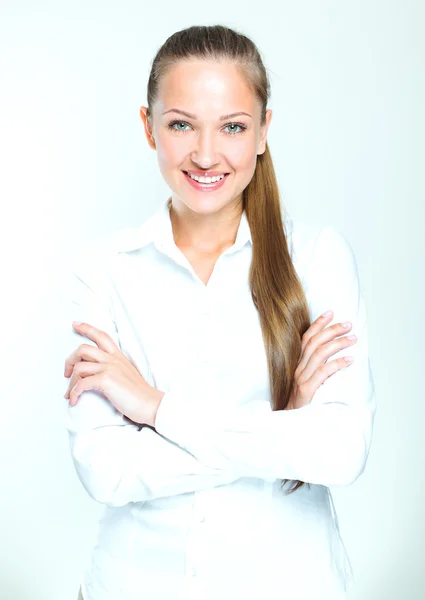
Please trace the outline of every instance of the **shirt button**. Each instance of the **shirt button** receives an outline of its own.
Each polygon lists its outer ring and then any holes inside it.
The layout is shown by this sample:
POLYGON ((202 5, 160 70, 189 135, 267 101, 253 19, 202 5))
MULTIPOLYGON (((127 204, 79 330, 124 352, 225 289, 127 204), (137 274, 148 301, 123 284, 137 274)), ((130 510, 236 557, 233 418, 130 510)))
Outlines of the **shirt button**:
POLYGON ((199 520, 200 520, 201 523, 205 522, 205 517, 206 516, 202 515, 199 520))

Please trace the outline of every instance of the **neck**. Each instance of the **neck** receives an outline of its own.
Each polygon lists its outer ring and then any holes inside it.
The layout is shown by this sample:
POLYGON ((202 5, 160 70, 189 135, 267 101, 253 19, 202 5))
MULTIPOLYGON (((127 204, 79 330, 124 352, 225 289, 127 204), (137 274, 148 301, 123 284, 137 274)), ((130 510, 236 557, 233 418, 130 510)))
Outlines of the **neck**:
POLYGON ((184 203, 173 200, 170 204, 170 218, 172 226, 174 240, 177 247, 188 249, 204 254, 211 254, 220 253, 235 243, 236 237, 242 214, 242 204, 239 202, 214 213, 204 214, 197 213, 187 207, 184 203))

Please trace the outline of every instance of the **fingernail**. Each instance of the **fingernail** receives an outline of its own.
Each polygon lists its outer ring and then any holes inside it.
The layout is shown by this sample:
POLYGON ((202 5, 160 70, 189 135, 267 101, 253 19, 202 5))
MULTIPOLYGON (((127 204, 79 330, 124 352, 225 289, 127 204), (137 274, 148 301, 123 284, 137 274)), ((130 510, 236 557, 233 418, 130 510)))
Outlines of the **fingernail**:
POLYGON ((329 310, 323 314, 322 313, 322 317, 326 317, 331 315, 332 314, 332 310, 329 310))
POLYGON ((73 325, 77 325, 77 326, 82 324, 82 322, 78 321, 73 321, 72 323, 73 325))
POLYGON ((342 326, 346 328, 351 326, 351 322, 345 322, 340 324, 342 325, 342 326))

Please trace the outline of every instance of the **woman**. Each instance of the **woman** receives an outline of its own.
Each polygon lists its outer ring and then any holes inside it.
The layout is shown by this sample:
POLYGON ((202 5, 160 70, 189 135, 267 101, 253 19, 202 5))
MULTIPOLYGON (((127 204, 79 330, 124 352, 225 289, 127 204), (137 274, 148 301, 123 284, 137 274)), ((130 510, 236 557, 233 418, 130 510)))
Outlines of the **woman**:
POLYGON ((148 106, 140 109, 149 146, 157 152, 160 170, 173 195, 140 227, 123 229, 83 249, 71 269, 74 328, 83 343, 65 360, 65 376, 70 378, 66 422, 75 469, 89 495, 105 506, 97 541, 81 587, 83 600, 196 600, 277 598, 327 600, 342 598, 354 575, 341 537, 329 485, 351 485, 364 470, 370 446, 376 403, 368 355, 366 312, 353 253, 346 239, 332 227, 291 219, 282 209, 267 138, 272 112, 267 106, 270 91, 267 74, 256 46, 249 38, 225 26, 193 26, 172 35, 155 55, 148 84, 148 106))

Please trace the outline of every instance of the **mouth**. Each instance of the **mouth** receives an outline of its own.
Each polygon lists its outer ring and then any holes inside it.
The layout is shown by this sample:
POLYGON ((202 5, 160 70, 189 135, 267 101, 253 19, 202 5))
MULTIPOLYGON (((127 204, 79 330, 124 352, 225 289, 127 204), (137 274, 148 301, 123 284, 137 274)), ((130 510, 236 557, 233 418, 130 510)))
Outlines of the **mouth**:
POLYGON ((224 173, 224 177, 218 181, 211 183, 202 183, 192 178, 186 171, 182 171, 186 179, 191 186, 196 189, 202 191, 213 191, 217 190, 223 186, 227 179, 230 173, 224 173))

